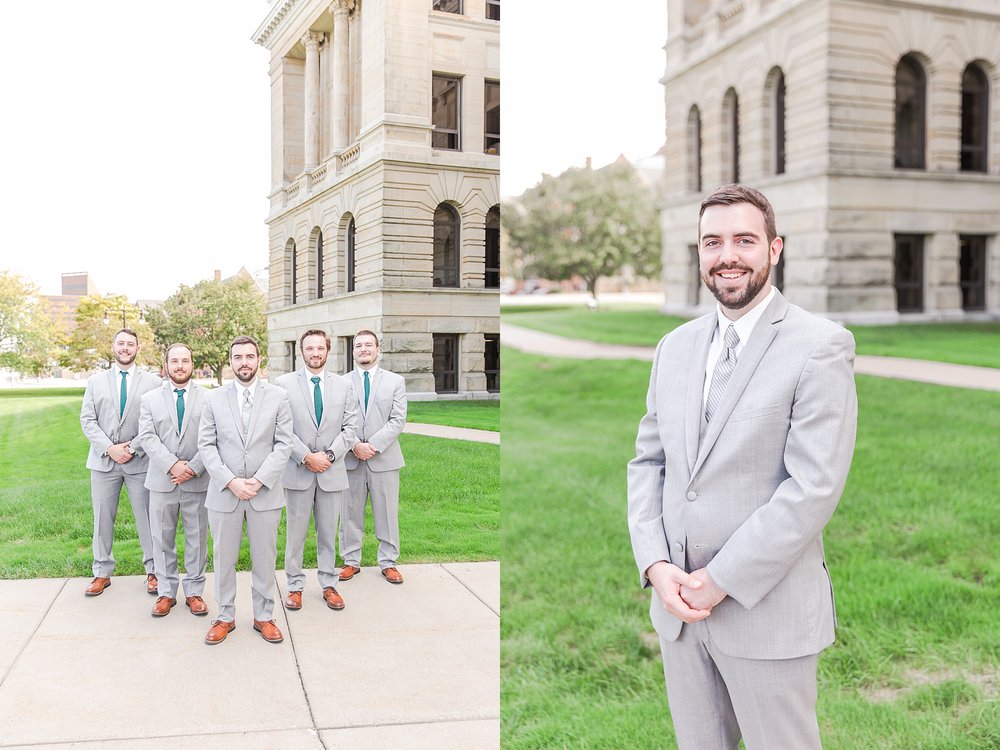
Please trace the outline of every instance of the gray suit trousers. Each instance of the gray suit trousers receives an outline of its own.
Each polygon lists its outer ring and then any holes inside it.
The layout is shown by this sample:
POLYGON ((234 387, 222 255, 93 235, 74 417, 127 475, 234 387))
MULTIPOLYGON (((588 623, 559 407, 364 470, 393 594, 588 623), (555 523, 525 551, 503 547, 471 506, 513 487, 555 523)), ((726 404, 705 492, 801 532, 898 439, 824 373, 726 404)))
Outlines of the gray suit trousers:
POLYGON ((778 660, 743 659, 724 654, 712 640, 706 621, 684 625, 676 641, 660 640, 668 698, 679 750, 737 750, 741 734, 747 750, 822 750, 816 714, 817 689, 816 676, 817 655, 778 660))
POLYGON ((213 542, 216 599, 219 610, 218 619, 229 622, 235 620, 236 568, 245 522, 249 543, 252 567, 252 583, 253 615, 256 620, 265 621, 272 620, 274 607, 276 547, 277 531, 281 516, 281 508, 259 511, 253 509, 248 501, 241 501, 233 512, 225 512, 208 509, 208 516, 213 542))
POLYGON ((366 503, 370 494, 376 536, 379 540, 378 562, 381 569, 395 566, 399 555, 398 505, 400 483, 398 470, 378 472, 371 470, 366 462, 361 461, 356 468, 347 470, 350 490, 345 497, 341 525, 341 554, 346 564, 358 567, 360 563, 366 503))
POLYGON ((145 473, 126 474, 117 463, 109 472, 91 470, 92 500, 94 519, 93 546, 93 576, 98 577, 111 577, 115 567, 115 560, 112 553, 115 521, 117 514, 121 489, 125 484, 132 508, 143 557, 145 573, 154 573, 154 554, 149 519, 149 491, 144 487, 145 473))
POLYGON ((285 489, 286 509, 286 548, 284 562, 289 591, 302 591, 306 579, 302 569, 305 541, 308 531, 310 516, 314 518, 317 546, 318 579, 321 586, 335 588, 339 579, 339 569, 336 564, 336 553, 335 548, 338 522, 342 503, 343 491, 324 491, 317 486, 306 490, 285 489))
POLYGON ((206 491, 188 492, 181 485, 168 493, 150 490, 150 521, 154 550, 155 571, 158 579, 158 595, 176 599, 179 587, 178 556, 176 542, 177 525, 180 516, 184 533, 184 566, 186 573, 183 584, 184 596, 199 596, 203 594, 207 561, 208 519, 205 504, 206 491))

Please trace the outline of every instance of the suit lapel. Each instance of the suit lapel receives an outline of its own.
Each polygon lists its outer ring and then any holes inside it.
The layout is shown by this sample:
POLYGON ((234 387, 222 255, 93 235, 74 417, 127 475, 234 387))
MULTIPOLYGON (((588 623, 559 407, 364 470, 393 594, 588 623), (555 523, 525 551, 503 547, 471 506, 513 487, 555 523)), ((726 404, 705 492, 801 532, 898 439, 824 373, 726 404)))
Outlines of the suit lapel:
POLYGON ((323 374, 323 387, 324 400, 323 417, 318 427, 327 421, 329 411, 328 406, 334 402, 335 395, 334 392, 335 384, 334 379, 331 373, 325 371, 323 374))
POLYGON ((124 413, 120 408, 120 389, 118 371, 113 364, 108 374, 108 380, 111 398, 114 406, 119 408, 120 412, 119 419, 119 425, 124 421, 124 413))
POLYGON ((318 426, 316 421, 314 404, 312 392, 313 391, 308 370, 303 369, 298 372, 298 379, 304 403, 307 411, 313 424, 318 426))
MULTIPOLYGON (((191 415, 195 413, 196 407, 202 395, 201 391, 201 387, 192 383, 187 390, 185 398, 185 416, 183 424, 180 429, 179 438, 183 438, 192 420, 191 415)), ((176 423, 176 405, 174 402, 173 414, 173 418, 176 423)))
POLYGON ((169 418, 172 424, 175 434, 182 435, 181 429, 178 428, 176 404, 173 392, 173 385, 169 378, 165 382, 162 391, 163 400, 169 418))
POLYGON ((382 379, 383 370, 379 367, 378 367, 374 375, 372 376, 371 381, 369 399, 369 411, 374 405, 376 400, 375 397, 376 394, 382 379))
POLYGON ((688 375, 685 422, 686 449, 689 471, 693 474, 698 455, 701 423, 704 410, 704 385, 708 353, 717 321, 717 316, 713 313, 699 329, 694 343, 692 363, 688 375))
POLYGON ((136 367, 134 374, 130 374, 128 377, 134 380, 131 384, 127 384, 127 392, 125 408, 120 417, 120 423, 122 425, 133 409, 134 404, 140 394, 139 387, 139 380, 142 374, 136 367))
POLYGON ((226 386, 229 390, 227 397, 229 403, 237 434, 239 435, 245 446, 247 441, 247 436, 243 435, 241 417, 238 402, 238 394, 239 390, 235 383, 235 381, 226 386))
POLYGON ((244 442, 248 443, 255 430, 257 419, 262 407, 261 403, 262 397, 262 385, 259 379, 255 381, 252 391, 252 397, 253 401, 251 409, 251 415, 246 437, 244 442))

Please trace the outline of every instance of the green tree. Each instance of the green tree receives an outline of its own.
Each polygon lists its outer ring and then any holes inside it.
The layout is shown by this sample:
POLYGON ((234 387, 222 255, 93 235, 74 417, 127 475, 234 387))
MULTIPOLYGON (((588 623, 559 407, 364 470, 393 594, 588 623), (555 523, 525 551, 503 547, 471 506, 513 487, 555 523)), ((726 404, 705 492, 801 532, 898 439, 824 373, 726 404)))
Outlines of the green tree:
POLYGON ((55 327, 49 314, 47 301, 39 293, 38 286, 21 277, 2 270, 0 274, 0 367, 10 368, 24 375, 40 376, 56 362, 58 337, 55 327))
POLYGON ((627 267, 637 276, 649 277, 657 274, 661 266, 661 249, 658 212, 653 194, 628 163, 616 162, 602 169, 572 168, 557 176, 545 175, 540 183, 503 208, 502 221, 508 232, 513 251, 523 253, 525 269, 541 277, 553 280, 565 280, 577 275, 583 279, 595 300, 597 279, 621 274, 627 267))
POLYGON ((82 297, 76 312, 76 327, 69 337, 69 346, 63 361, 63 365, 76 372, 86 372, 96 369, 109 369, 114 361, 111 347, 115 332, 124 327, 135 330, 139 338, 140 350, 137 359, 137 364, 159 369, 162 363, 162 356, 155 343, 152 331, 147 322, 140 319, 142 311, 124 295, 108 294, 82 297), (123 326, 123 311, 125 322, 123 326))
POLYGON ((182 341, 190 346, 196 367, 210 367, 221 386, 223 369, 228 365, 230 343, 235 336, 248 335, 256 339, 260 346, 262 358, 266 358, 267 341, 266 302, 252 279, 238 278, 226 281, 206 280, 191 286, 183 285, 165 301, 162 307, 150 311, 148 317, 161 350, 171 343, 182 341))

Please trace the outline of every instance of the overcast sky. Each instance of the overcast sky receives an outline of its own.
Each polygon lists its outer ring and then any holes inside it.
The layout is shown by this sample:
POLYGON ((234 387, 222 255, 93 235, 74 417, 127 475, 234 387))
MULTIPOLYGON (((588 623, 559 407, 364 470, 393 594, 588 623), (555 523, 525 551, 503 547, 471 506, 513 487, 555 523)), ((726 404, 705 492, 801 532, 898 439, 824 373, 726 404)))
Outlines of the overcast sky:
MULTIPOLYGON (((268 13, 267 0, 214 0, 197 3, 153 3, 130 0, 53 0, 12 4, 5 8, 6 39, 0 49, 6 103, 0 140, 2 173, 0 267, 33 279, 46 294, 59 294, 62 272, 89 271, 101 293, 123 293, 133 299, 165 299, 182 283, 192 284, 219 269, 228 277, 244 265, 252 272, 267 266, 266 198, 270 185, 268 52, 249 39, 268 13)), ((666 0, 650 0, 618 6, 594 0, 504 0, 502 25, 502 195, 516 195, 539 181, 543 172, 558 173, 591 157, 598 167, 623 154, 633 160, 654 153, 663 143, 662 49, 666 36, 666 0)))

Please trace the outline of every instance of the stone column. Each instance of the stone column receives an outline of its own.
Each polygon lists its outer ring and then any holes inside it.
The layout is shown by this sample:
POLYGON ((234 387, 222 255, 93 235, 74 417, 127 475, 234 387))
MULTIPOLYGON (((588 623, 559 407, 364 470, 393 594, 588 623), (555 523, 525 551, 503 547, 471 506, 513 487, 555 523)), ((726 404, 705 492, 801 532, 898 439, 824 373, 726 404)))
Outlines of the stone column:
POLYGON ((335 0, 329 9, 334 19, 333 39, 334 69, 334 87, 332 99, 333 141, 334 151, 340 151, 348 147, 348 129, 350 98, 350 80, 348 19, 355 6, 355 0, 335 0))
POLYGON ((314 168, 319 163, 319 147, 320 125, 319 107, 320 81, 319 47, 324 38, 325 34, 310 31, 301 39, 306 49, 305 77, 304 138, 304 166, 306 170, 314 168))
POLYGON ((939 232, 927 236, 924 243, 925 293, 925 310, 947 313, 961 313, 961 290, 959 282, 959 269, 960 247, 959 236, 952 232, 939 232))

